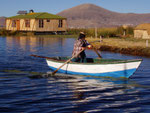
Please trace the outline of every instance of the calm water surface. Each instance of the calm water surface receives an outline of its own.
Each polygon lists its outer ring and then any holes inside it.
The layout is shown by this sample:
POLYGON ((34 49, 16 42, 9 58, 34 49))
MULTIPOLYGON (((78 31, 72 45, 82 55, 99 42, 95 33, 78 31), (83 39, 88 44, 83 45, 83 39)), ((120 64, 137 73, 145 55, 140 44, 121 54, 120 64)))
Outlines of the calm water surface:
MULTIPOLYGON (((45 59, 31 57, 30 55, 33 54, 45 56, 70 56, 73 48, 74 38, 68 38, 28 37, 0 37, 0 112, 3 113, 7 112, 12 113, 111 113, 150 113, 150 58, 134 56, 130 56, 106 52, 102 52, 101 55, 105 58, 132 59, 143 59, 142 63, 134 75, 128 80, 124 80, 103 78, 86 78, 82 76, 73 76, 74 78, 66 79, 68 78, 56 78, 52 77, 46 78, 30 78, 29 76, 33 75, 33 73, 46 73, 50 71, 46 63, 45 59)), ((88 57, 97 57, 97 55, 92 51, 86 51, 88 57)), ((56 74, 56 76, 60 76, 62 74, 56 74)))

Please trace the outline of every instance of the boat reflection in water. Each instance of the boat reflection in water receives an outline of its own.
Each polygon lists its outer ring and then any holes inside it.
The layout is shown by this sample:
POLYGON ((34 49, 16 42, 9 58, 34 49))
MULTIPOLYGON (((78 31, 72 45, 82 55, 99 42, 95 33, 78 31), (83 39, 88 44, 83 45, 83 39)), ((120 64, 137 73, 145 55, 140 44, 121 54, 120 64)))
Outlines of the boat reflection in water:
MULTIPOLYGON (((75 113, 79 113, 84 112, 82 113, 94 112, 106 111, 106 109, 109 111, 117 109, 123 109, 119 107, 122 106, 128 107, 127 109, 125 110, 129 111, 131 110, 132 112, 132 108, 129 108, 128 106, 131 104, 133 104, 141 100, 140 95, 138 95, 138 91, 137 91, 135 86, 138 86, 138 84, 134 83, 133 85, 133 82, 127 79, 107 78, 97 78, 80 76, 68 75, 74 77, 74 79, 57 79, 57 84, 55 84, 59 90, 58 86, 59 88, 58 84, 62 83, 61 84, 64 88, 65 90, 67 86, 67 91, 61 89, 59 92, 57 89, 57 94, 61 93, 65 94, 66 93, 71 95, 66 97, 64 95, 63 99, 66 100, 67 97, 67 99, 71 100, 71 101, 70 105, 75 109, 75 113)), ((135 107, 133 108, 137 110, 141 108, 135 106, 135 107)), ((48 83, 51 83, 51 81, 48 81, 48 83)), ((65 76, 69 76, 67 75, 62 75, 65 76)), ((60 74, 56 74, 56 76, 58 75, 60 74)), ((62 100, 62 99, 63 98, 59 99, 62 100)), ((64 103, 63 101, 62 104, 64 103)))

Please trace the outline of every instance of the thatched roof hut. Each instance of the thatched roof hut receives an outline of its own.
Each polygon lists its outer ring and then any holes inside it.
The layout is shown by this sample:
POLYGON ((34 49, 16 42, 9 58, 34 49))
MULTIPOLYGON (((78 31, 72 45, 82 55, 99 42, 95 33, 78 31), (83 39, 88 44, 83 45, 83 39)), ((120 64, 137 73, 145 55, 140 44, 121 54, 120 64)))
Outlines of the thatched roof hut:
POLYGON ((141 24, 137 26, 136 27, 134 31, 134 37, 136 38, 149 39, 150 39, 150 23, 143 23, 145 24, 141 24))
POLYGON ((17 16, 8 17, 6 20, 6 30, 12 30, 23 31, 27 31, 44 32, 65 32, 67 27, 67 25, 66 18, 56 15, 55 15, 48 13, 45 12, 41 13, 29 12, 31 13, 16 15, 17 16))

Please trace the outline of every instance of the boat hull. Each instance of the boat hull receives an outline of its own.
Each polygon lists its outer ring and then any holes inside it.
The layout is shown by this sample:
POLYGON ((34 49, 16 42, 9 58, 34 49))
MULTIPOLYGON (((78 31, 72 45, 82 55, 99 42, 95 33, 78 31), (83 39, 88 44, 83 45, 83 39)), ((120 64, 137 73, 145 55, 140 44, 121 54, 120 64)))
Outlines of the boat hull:
MULTIPOLYGON (((106 77, 124 77, 129 78, 132 74, 133 76, 133 74, 139 66, 141 62, 141 60, 127 60, 125 61, 114 62, 102 63, 103 64, 99 63, 95 63, 97 64, 91 63, 69 63, 64 66, 60 69, 57 71, 60 73, 70 74, 81 75, 99 76, 106 77)), ((48 65, 52 71, 53 71, 60 67, 64 62, 59 62, 47 59, 47 61, 46 59, 48 65)))

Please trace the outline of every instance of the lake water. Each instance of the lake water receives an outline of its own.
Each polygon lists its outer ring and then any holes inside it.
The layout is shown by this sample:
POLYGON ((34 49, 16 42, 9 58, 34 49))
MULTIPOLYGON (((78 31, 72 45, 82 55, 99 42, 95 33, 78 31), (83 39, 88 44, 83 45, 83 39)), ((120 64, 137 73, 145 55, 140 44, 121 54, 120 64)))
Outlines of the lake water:
MULTIPOLYGON (((50 71, 46 63, 45 59, 37 58, 30 56, 32 54, 40 55, 49 57, 54 56, 71 56, 73 45, 75 39, 70 37, 71 38, 60 38, 38 37, 0 37, 0 112, 3 113, 9 112, 10 113, 111 113, 150 113, 150 58, 134 56, 125 55, 107 52, 101 52, 102 58, 128 59, 143 59, 143 61, 138 69, 135 74, 131 76, 129 80, 125 80, 104 78, 86 78, 82 76, 73 76, 73 78, 57 78, 53 77, 45 78, 30 78, 35 73, 46 73, 50 71)), ((98 57, 92 50, 86 51, 88 57, 98 57)), ((56 76, 60 76, 62 74, 56 74, 56 76)))

